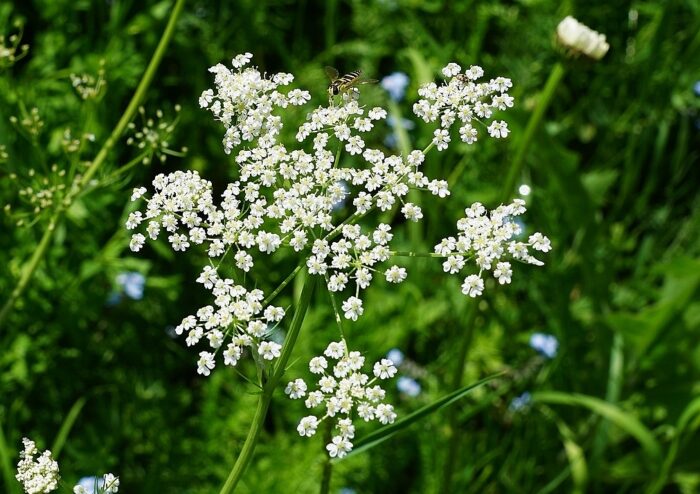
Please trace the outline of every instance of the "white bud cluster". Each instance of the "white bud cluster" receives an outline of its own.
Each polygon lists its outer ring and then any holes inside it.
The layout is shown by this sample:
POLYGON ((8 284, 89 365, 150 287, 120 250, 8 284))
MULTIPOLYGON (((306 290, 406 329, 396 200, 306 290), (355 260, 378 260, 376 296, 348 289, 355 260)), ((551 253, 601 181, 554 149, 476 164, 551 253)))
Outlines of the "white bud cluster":
POLYGON ((609 49, 609 45, 606 40, 606 36, 591 29, 571 16, 567 16, 557 25, 557 39, 562 45, 577 54, 583 54, 595 60, 601 60, 609 49))
POLYGON ((285 392, 291 399, 305 398, 305 406, 310 409, 323 408, 317 415, 309 415, 300 420, 297 430, 302 437, 310 437, 315 434, 320 423, 327 419, 336 419, 335 434, 326 448, 330 457, 342 458, 352 450, 355 430, 352 420, 353 413, 367 422, 375 420, 383 424, 393 423, 396 417, 393 406, 382 402, 385 397, 385 391, 374 382, 394 377, 397 371, 392 361, 385 358, 373 365, 373 378, 361 371, 366 359, 357 351, 348 352, 346 342, 342 340, 329 344, 322 356, 313 357, 308 365, 311 373, 318 376, 317 390, 309 391, 306 382, 302 379, 296 379, 287 385, 285 392))

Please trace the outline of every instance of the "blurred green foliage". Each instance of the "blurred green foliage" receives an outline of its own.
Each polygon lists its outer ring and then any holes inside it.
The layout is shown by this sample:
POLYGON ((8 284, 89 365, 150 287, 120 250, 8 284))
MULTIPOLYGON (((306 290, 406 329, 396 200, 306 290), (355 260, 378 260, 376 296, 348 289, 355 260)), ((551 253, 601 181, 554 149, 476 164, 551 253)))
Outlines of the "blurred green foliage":
MULTIPOLYGON (((109 156, 109 166, 67 212, 41 265, 0 331, 0 472, 6 492, 17 492, 12 473, 22 435, 50 448, 71 409, 79 412, 58 458, 67 483, 108 470, 120 475, 124 492, 216 493, 234 461, 255 408, 254 389, 232 371, 220 368, 207 380, 195 374, 195 354, 172 336, 172 327, 207 300, 194 281, 204 254, 176 257, 161 247, 133 257, 123 225, 131 188, 148 183, 155 174, 181 168, 196 168, 220 189, 236 172, 220 146, 221 130, 197 105, 198 95, 212 84, 206 68, 247 50, 267 72, 288 71, 321 102, 325 95, 324 65, 363 70, 378 79, 396 70, 407 73, 411 81, 406 99, 392 111, 409 118, 418 85, 433 78, 447 61, 483 65, 488 76, 503 75, 513 79, 517 108, 506 117, 513 131, 508 142, 488 140, 429 157, 427 175, 450 177, 451 199, 423 205, 426 219, 419 227, 404 229, 394 220, 400 247, 427 252, 452 227, 465 206, 477 200, 496 207, 513 154, 549 74, 558 61, 566 71, 526 156, 520 183, 531 185, 526 229, 549 234, 555 247, 542 270, 517 265, 512 285, 488 290, 476 305, 461 296, 457 280, 442 276, 440 264, 424 258, 408 260, 409 281, 397 287, 379 283, 368 291, 365 316, 351 327, 349 339, 373 360, 398 347, 407 357, 401 372, 418 380, 422 392, 414 398, 391 391, 401 417, 487 374, 506 369, 510 378, 476 393, 368 451, 335 465, 332 492, 515 492, 697 492, 700 487, 700 195, 700 87, 700 3, 696 0, 591 2, 410 0, 189 1, 145 103, 147 117, 161 108, 167 121, 175 118, 175 105, 182 105, 171 147, 188 147, 187 157, 135 167, 116 177, 109 172, 141 155, 123 139, 109 156), (569 13, 607 36, 612 49, 600 63, 568 58, 553 42, 556 24, 569 13), (143 299, 116 296, 118 274, 137 271, 146 277, 143 299), (557 357, 544 361, 527 344, 534 331, 556 335, 560 344, 557 357), (514 412, 511 400, 528 390, 531 405, 514 412)), ((0 4, 0 34, 14 34, 21 19, 29 54, 0 73, 0 197, 12 210, 0 218, 0 301, 8 298, 45 228, 51 207, 35 214, 18 191, 62 179, 51 166, 79 173, 81 164, 93 158, 122 113, 163 31, 172 2, 33 0, 0 4), (99 74, 102 69, 107 86, 96 100, 83 101, 72 87, 70 74, 99 74), (76 153, 65 151, 64 130, 75 136, 94 134, 76 153), (36 107, 44 124, 35 135, 19 124, 36 107)), ((239 492, 317 492, 324 459, 321 438, 300 439, 294 429, 303 407, 275 394, 264 435, 239 492)), ((294 374, 336 334, 327 295, 319 291, 293 356, 294 374)), ((288 260, 280 255, 256 280, 261 287, 273 287, 289 270, 288 260)), ((433 129, 419 123, 407 136, 416 148, 428 143, 433 129)), ((362 90, 368 104, 387 104, 387 95, 379 86, 362 90)), ((283 296, 283 306, 292 304, 292 289, 283 296)), ((244 362, 240 373, 254 373, 244 362)))

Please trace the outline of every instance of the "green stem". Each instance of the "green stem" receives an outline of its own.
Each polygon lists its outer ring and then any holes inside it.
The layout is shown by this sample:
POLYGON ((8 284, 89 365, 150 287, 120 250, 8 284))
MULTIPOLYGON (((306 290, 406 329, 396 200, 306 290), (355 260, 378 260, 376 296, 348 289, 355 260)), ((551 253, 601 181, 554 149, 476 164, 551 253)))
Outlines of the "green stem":
POLYGON ((303 267, 303 261, 285 278, 275 290, 267 296, 263 302, 263 306, 268 304, 275 299, 278 294, 292 281, 303 267))
POLYGON ((565 72, 564 66, 558 61, 553 68, 542 92, 539 97, 537 105, 529 120, 523 136, 518 142, 516 153, 510 168, 506 177, 501 198, 501 202, 508 201, 515 188, 516 181, 520 176, 523 167, 526 154, 537 130, 560 82, 565 72))
POLYGON ((58 222, 62 215, 63 209, 59 206, 52 216, 46 229, 39 243, 27 265, 24 268, 18 282, 10 296, 5 303, 0 311, 0 329, 4 321, 14 305, 14 304, 24 291, 37 267, 43 257, 52 238, 58 222))
POLYGON ((25 268, 14 290, 0 311, 0 328, 17 300, 23 293, 45 254, 59 222, 75 197, 86 188, 97 171, 106 159, 108 154, 124 131, 144 98, 151 81, 171 39, 178 18, 183 8, 185 0, 177 0, 172 12, 165 30, 144 74, 129 104, 114 129, 81 179, 77 181, 75 191, 67 196, 62 204, 57 207, 37 247, 25 268))
POLYGON ((226 481, 219 494, 232 494, 251 460, 274 392, 285 371, 286 365, 290 357, 300 331, 304 317, 309 306, 315 283, 316 277, 307 275, 291 324, 284 343, 282 351, 274 370, 267 381, 263 383, 263 389, 260 395, 253 420, 242 449, 226 481))
MULTIPOLYGON (((335 296, 335 294, 329 290, 327 290, 329 294, 336 322, 342 339, 345 340, 345 337, 342 325, 342 321, 335 296)), ((327 287, 329 283, 329 279, 327 274, 325 275, 326 285, 327 287)))

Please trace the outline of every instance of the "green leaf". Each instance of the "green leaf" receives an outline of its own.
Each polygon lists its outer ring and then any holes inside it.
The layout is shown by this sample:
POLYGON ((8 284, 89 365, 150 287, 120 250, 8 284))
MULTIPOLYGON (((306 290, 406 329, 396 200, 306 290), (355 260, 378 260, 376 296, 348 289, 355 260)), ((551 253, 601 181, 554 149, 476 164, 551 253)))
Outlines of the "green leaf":
POLYGON ((532 400, 535 402, 573 406, 582 406, 600 415, 631 435, 638 441, 649 458, 658 464, 661 459, 661 448, 649 429, 634 416, 622 410, 618 407, 598 398, 586 395, 551 391, 533 393, 532 400))
MULTIPOLYGON (((364 452, 382 443, 397 433, 418 421, 441 409, 446 407, 458 401, 471 391, 480 386, 499 377, 503 376, 503 372, 486 377, 486 378, 461 388, 414 412, 393 423, 383 427, 368 435, 358 440, 355 444, 353 449, 344 459, 364 452)), ((333 463, 343 460, 341 459, 334 459, 333 463)))

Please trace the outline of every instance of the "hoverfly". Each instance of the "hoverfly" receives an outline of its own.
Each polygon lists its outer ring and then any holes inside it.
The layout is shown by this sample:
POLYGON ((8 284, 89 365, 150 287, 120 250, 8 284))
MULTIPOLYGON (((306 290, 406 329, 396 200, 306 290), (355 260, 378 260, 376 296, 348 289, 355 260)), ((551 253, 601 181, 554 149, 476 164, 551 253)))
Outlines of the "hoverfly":
POLYGON ((379 82, 374 79, 367 79, 362 76, 360 70, 353 71, 341 76, 335 68, 326 66, 325 71, 331 82, 328 88, 329 97, 331 97, 348 92, 356 86, 360 84, 369 84, 379 82))

